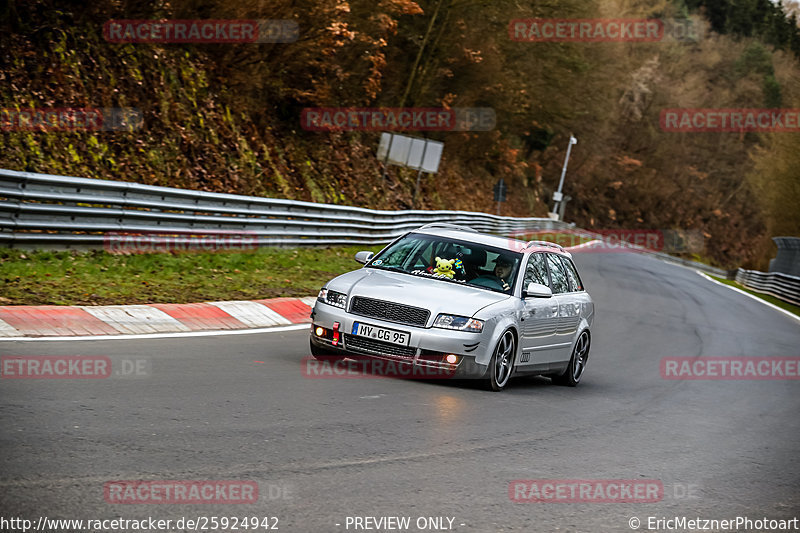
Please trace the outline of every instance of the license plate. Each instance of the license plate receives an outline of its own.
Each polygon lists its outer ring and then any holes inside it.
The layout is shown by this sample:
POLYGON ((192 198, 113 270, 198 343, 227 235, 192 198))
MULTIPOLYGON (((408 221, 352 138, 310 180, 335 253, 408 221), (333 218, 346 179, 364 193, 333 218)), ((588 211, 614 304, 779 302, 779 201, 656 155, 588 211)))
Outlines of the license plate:
POLYGON ((357 336, 366 337, 381 341, 405 346, 409 345, 410 339, 410 333, 371 325, 358 322, 354 322, 352 329, 351 334, 357 336))

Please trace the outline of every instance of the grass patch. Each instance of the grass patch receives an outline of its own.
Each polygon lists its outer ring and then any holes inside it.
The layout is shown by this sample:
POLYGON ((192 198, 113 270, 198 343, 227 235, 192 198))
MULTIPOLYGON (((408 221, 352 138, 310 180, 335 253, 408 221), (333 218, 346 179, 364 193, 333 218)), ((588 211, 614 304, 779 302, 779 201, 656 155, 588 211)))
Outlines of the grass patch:
POLYGON ((713 276, 708 276, 715 280, 741 290, 768 302, 794 314, 800 317, 800 306, 794 305, 779 299, 771 295, 760 293, 747 288, 743 286, 734 280, 729 280, 713 276))
POLYGON ((336 248, 266 248, 243 252, 191 252, 118 255, 100 251, 81 252, 71 251, 28 251, 0 248, 0 281, 3 285, 0 305, 95 305, 169 303, 187 303, 207 301, 309 296, 315 295, 325 282, 335 276, 361 267, 352 257, 359 250, 379 251, 383 246, 360 246, 336 248))

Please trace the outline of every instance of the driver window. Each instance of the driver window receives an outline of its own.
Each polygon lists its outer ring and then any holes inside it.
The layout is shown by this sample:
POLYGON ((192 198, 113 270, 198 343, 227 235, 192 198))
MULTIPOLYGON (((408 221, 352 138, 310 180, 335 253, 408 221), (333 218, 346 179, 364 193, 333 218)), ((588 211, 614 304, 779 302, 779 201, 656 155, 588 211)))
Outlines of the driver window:
POLYGON ((530 256, 526 267, 524 281, 523 290, 530 282, 538 283, 549 287, 549 283, 546 264, 543 254, 539 253, 535 253, 530 256))

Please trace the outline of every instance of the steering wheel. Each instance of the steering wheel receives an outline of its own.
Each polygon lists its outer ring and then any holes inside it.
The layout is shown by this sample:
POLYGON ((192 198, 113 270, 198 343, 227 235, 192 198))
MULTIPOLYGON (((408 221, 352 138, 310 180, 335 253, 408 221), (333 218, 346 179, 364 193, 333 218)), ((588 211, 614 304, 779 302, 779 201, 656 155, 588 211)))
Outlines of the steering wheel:
POLYGON ((502 281, 497 276, 489 275, 483 275, 469 281, 468 284, 494 289, 501 291, 505 291, 502 281))

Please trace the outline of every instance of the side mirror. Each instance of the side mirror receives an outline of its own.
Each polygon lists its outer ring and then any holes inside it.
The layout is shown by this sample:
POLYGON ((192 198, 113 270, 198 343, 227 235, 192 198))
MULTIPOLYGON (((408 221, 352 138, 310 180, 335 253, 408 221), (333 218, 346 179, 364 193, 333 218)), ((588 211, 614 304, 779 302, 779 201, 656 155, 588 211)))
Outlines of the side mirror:
POLYGON ((365 264, 371 260, 374 254, 370 251, 360 251, 355 254, 355 259, 358 263, 365 264))
POLYGON ((523 292, 522 297, 547 298, 552 298, 552 292, 550 288, 544 285, 533 282, 531 282, 526 288, 523 292))

